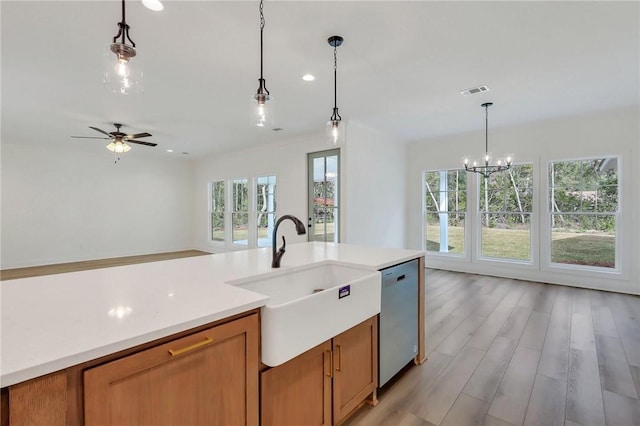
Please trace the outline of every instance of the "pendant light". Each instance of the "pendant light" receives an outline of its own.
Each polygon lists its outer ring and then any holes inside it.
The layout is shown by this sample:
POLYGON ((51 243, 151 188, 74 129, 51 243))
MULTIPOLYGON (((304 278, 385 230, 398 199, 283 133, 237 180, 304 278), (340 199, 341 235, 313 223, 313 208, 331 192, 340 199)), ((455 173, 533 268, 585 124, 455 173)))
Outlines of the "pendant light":
POLYGON ((334 103, 333 112, 326 126, 326 131, 329 141, 334 145, 344 142, 344 124, 342 123, 342 119, 338 112, 337 101, 337 49, 343 42, 343 37, 339 36, 331 36, 328 40, 329 45, 334 48, 334 103))
POLYGON ((113 38, 112 43, 107 44, 104 50, 104 65, 103 82, 108 89, 115 93, 126 95, 132 93, 142 93, 142 80, 141 61, 137 51, 135 43, 130 37, 129 32, 130 26, 126 23, 125 14, 125 0, 122 0, 121 4, 122 16, 122 20, 118 24, 118 32, 113 38))
POLYGON ((251 121, 253 125, 261 128, 273 123, 273 100, 266 86, 265 80, 263 76, 263 35, 265 23, 263 8, 263 0, 260 0, 259 8, 260 20, 260 72, 259 85, 257 90, 251 101, 251 121))
POLYGON ((511 167, 513 159, 511 155, 507 155, 504 159, 500 159, 496 160, 495 164, 491 164, 492 158, 488 148, 488 108, 494 104, 490 102, 488 102, 481 105, 485 110, 485 154, 480 161, 472 161, 467 158, 464 159, 464 166, 466 171, 478 173, 482 175, 487 179, 494 173, 507 170, 511 167))

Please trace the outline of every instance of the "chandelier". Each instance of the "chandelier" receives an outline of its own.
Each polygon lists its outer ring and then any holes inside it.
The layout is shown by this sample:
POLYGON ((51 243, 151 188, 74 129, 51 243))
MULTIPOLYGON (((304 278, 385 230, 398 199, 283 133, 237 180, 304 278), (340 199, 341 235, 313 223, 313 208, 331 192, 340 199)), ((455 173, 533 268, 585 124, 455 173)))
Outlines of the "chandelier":
POLYGON ((464 158, 464 166, 466 171, 478 173, 482 175, 487 179, 494 173, 507 170, 511 167, 513 161, 512 156, 508 155, 503 159, 497 159, 492 165, 492 158, 488 148, 488 108, 494 104, 490 102, 480 105, 485 108, 485 154, 481 160, 469 160, 469 158, 464 158))

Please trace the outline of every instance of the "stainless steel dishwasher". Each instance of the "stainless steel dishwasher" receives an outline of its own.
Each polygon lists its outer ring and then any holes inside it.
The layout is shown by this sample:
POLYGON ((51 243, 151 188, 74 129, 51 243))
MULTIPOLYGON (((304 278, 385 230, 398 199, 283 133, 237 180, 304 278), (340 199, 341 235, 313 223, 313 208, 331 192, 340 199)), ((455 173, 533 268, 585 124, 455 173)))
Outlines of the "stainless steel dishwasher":
POLYGON ((387 382, 416 356, 418 352, 418 259, 381 270, 382 282, 381 309, 379 323, 379 387, 383 386, 387 382))

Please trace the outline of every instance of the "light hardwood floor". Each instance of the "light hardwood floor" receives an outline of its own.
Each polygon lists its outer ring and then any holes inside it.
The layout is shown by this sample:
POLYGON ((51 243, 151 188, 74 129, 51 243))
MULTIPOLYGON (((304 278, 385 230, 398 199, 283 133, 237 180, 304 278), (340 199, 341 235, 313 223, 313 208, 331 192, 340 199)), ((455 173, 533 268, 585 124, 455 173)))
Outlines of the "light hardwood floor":
POLYGON ((487 425, 517 426, 586 425, 631 426, 640 425, 640 297, 552 285, 428 269, 426 276, 426 327, 429 358, 423 365, 409 368, 396 380, 383 388, 379 394, 379 404, 375 407, 364 406, 348 421, 347 425, 448 426, 487 425))

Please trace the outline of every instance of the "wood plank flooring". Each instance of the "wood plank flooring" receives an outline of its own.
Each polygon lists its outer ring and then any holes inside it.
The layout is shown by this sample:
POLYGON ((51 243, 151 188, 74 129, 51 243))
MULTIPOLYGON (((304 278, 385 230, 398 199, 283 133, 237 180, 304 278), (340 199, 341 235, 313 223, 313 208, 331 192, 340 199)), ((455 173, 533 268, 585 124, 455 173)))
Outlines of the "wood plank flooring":
POLYGON ((206 255, 211 253, 196 250, 178 251, 152 254, 112 258, 57 264, 30 267, 0 270, 0 281, 64 273, 127 265, 188 257, 206 255))
POLYGON ((640 297, 574 288, 437 270, 426 270, 426 321, 428 361, 422 365, 411 367, 378 392, 379 404, 375 407, 363 406, 347 421, 346 425, 431 426, 457 426, 476 425, 525 426, 579 425, 638 426, 640 422, 640 297))

